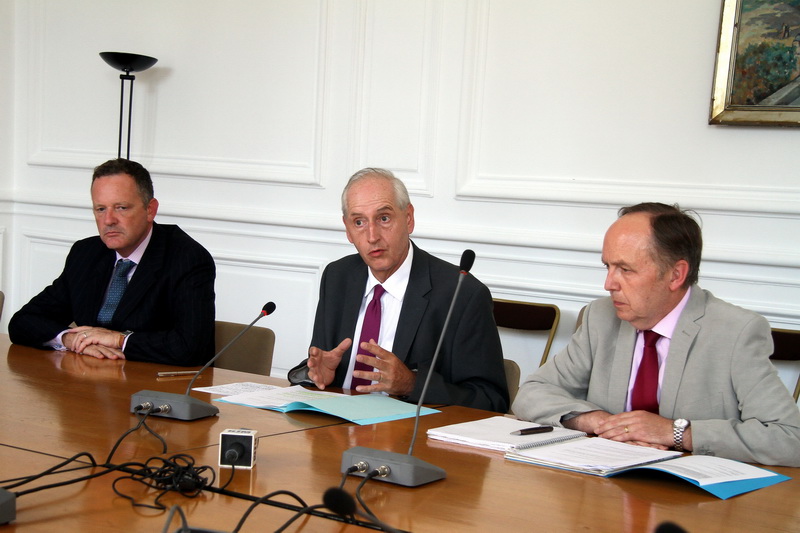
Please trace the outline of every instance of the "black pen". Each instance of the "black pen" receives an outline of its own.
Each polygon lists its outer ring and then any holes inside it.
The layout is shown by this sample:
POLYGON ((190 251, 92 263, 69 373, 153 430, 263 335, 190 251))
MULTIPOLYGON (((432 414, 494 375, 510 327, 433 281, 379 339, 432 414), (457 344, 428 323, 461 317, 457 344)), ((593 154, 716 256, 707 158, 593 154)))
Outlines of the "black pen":
POLYGON ((553 426, 538 426, 536 427, 526 428, 511 432, 511 435, 522 435, 520 436, 550 432, 554 430, 553 426))

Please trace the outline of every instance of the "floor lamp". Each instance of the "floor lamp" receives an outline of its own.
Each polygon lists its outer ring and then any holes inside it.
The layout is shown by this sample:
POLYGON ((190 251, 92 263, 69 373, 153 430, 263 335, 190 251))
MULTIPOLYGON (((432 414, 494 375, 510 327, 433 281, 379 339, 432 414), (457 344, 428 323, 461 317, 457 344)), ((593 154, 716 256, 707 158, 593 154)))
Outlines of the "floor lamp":
POLYGON ((103 52, 99 54, 106 63, 114 68, 124 72, 120 75, 121 83, 120 108, 118 151, 118 158, 121 158, 123 125, 125 81, 130 81, 128 112, 127 143, 127 150, 126 159, 130 159, 130 146, 131 124, 133 93, 133 84, 136 77, 130 73, 144 71, 151 67, 157 62, 156 58, 137 54, 117 52, 103 52))

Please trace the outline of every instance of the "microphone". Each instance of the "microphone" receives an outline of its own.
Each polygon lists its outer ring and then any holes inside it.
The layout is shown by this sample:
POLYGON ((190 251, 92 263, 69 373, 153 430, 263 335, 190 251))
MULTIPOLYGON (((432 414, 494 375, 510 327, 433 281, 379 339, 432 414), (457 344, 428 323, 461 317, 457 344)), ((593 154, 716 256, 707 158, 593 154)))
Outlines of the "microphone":
POLYGON ((654 533, 687 533, 687 530, 676 524, 672 522, 666 521, 658 525, 654 531, 654 533))
POLYGON ((131 412, 149 411, 150 415, 189 421, 216 415, 219 411, 218 407, 190 396, 190 392, 194 383, 203 371, 205 370, 259 320, 275 311, 276 306, 273 302, 269 302, 263 306, 261 313, 249 324, 245 327, 198 371, 190 382, 184 394, 170 393, 147 390, 139 391, 131 396, 131 412))
POLYGON ((416 409, 414 429, 407 455, 357 446, 345 451, 342 457, 341 473, 348 472, 352 465, 359 469, 351 474, 366 478, 367 472, 377 469, 382 472, 375 479, 397 484, 408 487, 415 487, 445 478, 446 474, 444 469, 426 462, 413 456, 413 450, 418 430, 421 409, 440 351, 461 285, 472 266, 475 259, 475 253, 467 248, 462 255, 459 268, 459 277, 431 363, 416 409))

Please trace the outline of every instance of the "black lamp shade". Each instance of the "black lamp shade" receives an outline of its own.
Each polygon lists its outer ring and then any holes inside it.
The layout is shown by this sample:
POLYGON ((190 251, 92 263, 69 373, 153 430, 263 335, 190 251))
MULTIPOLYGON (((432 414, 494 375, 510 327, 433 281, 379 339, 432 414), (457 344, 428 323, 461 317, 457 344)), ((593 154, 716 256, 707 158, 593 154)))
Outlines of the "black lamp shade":
POLYGON ((100 56, 107 64, 116 69, 127 73, 132 72, 140 72, 148 69, 154 65, 158 60, 155 58, 138 54, 118 52, 101 52, 100 56))

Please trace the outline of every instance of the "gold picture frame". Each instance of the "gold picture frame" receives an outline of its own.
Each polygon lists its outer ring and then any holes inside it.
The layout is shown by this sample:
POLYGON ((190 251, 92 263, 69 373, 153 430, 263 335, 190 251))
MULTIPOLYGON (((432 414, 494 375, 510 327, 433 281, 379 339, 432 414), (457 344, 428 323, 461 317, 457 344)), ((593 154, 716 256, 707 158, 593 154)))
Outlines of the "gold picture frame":
POLYGON ((800 126, 800 0, 723 0, 711 103, 709 124, 739 125, 800 126))

